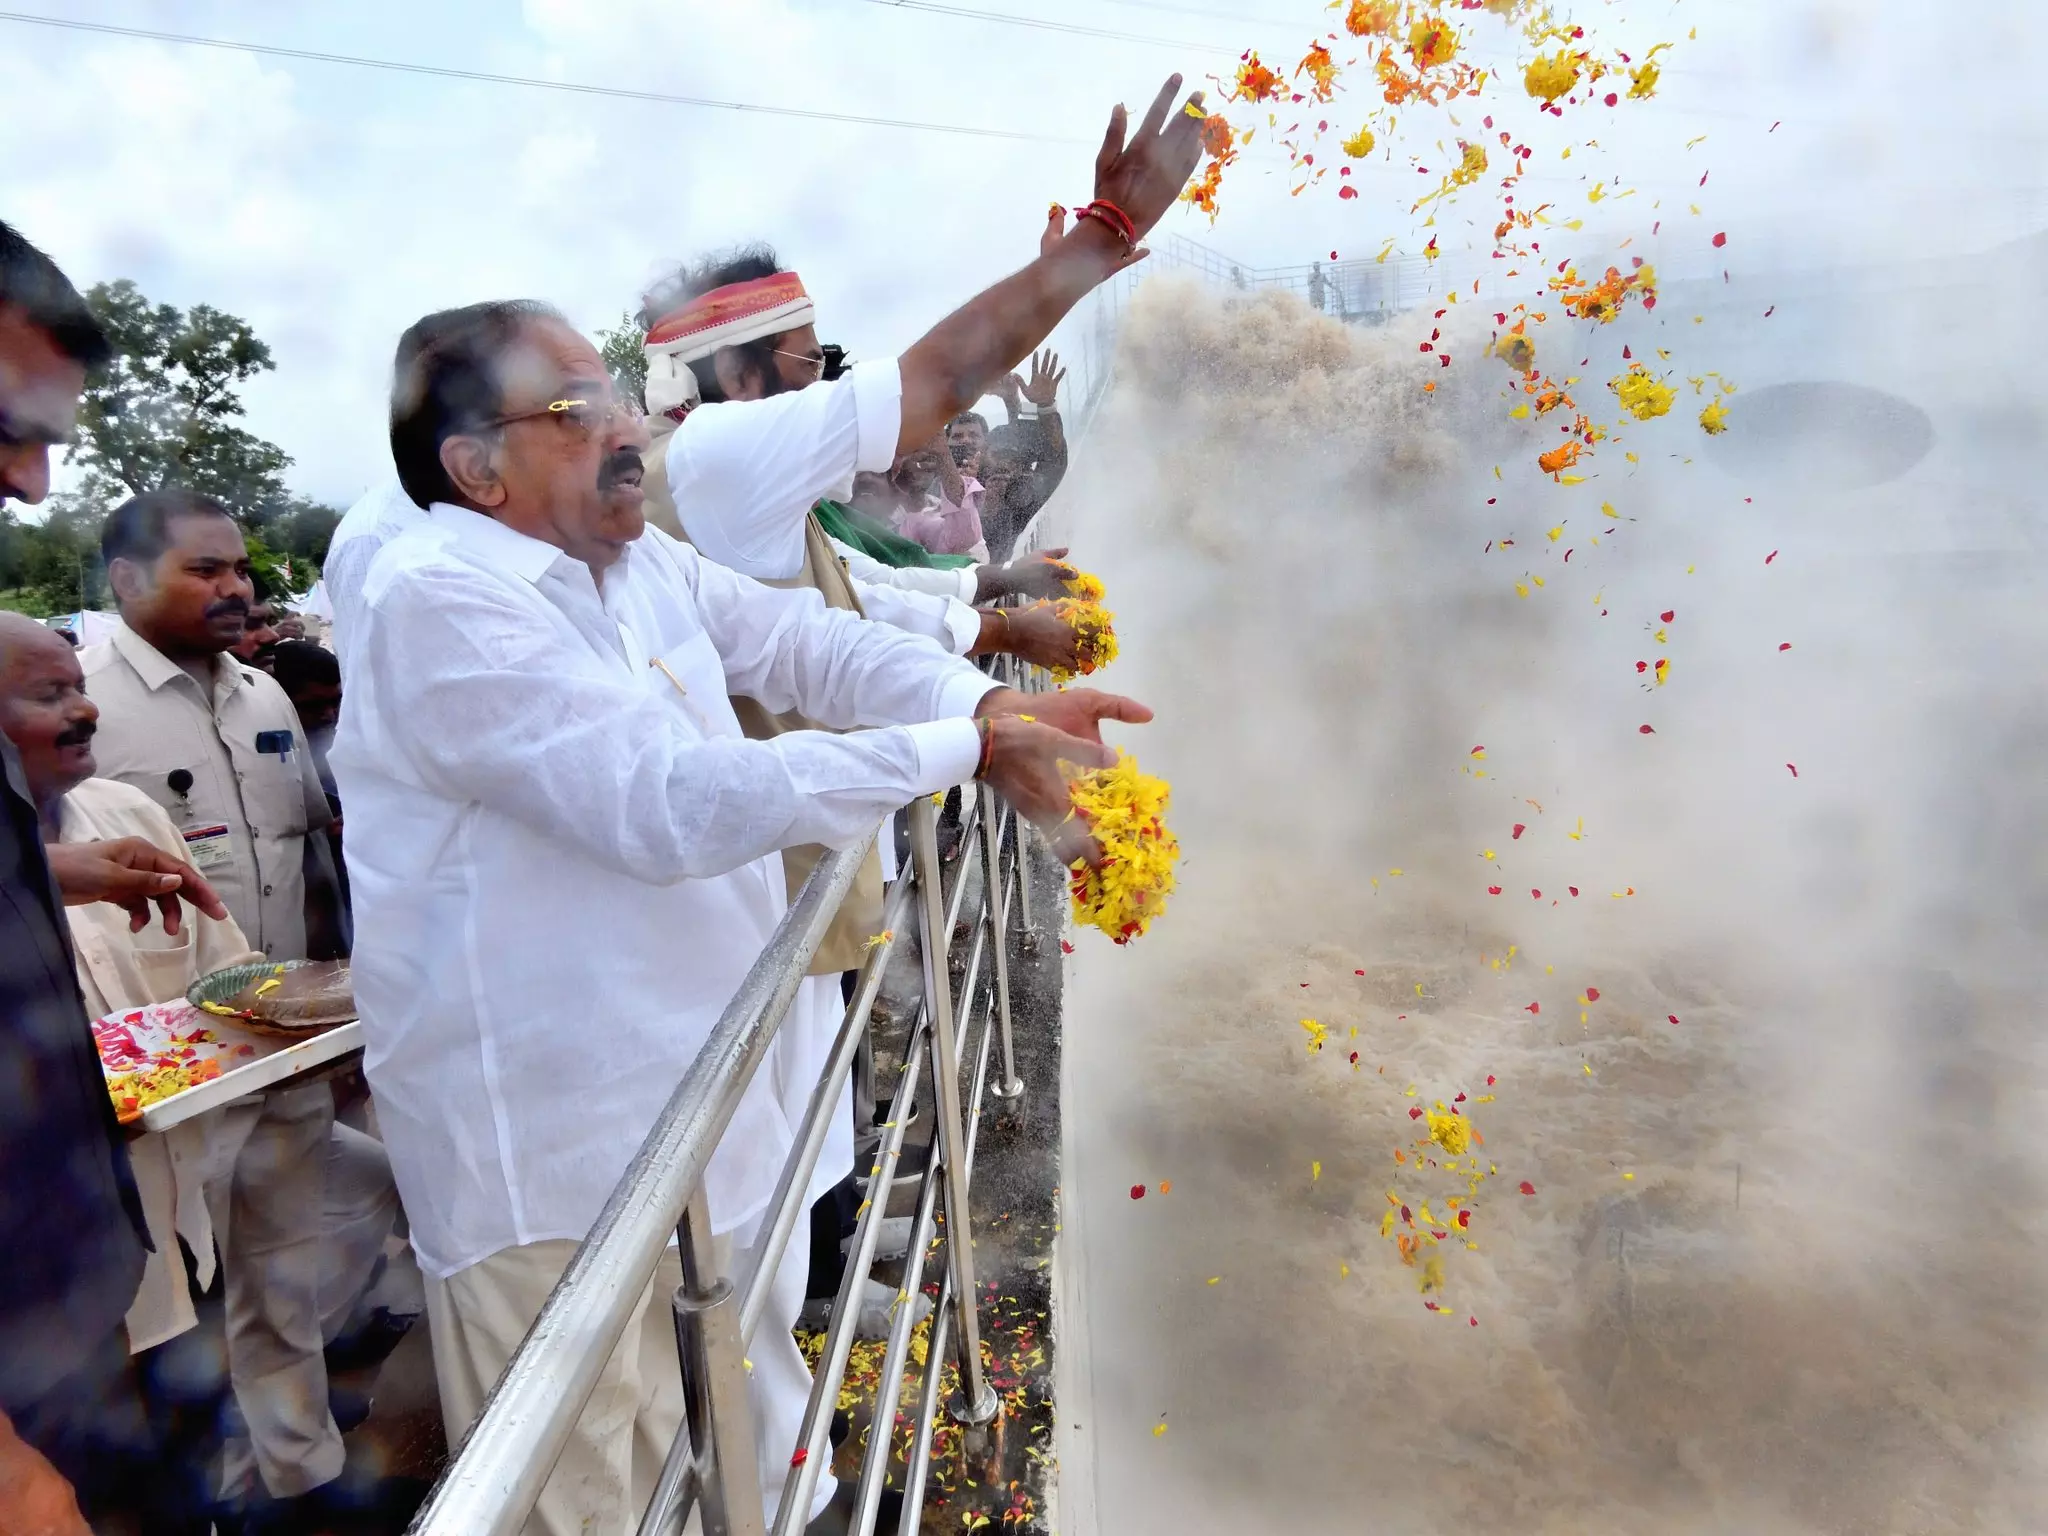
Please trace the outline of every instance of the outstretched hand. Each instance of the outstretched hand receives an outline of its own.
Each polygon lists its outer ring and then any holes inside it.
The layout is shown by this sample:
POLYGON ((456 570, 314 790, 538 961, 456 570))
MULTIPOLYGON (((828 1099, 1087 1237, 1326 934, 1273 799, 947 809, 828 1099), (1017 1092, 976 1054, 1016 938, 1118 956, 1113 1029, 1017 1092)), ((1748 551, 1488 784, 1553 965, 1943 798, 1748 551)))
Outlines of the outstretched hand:
POLYGON ((229 914, 210 884, 190 865, 166 853, 143 838, 130 837, 106 841, 47 845, 50 866, 66 905, 83 905, 102 901, 123 907, 130 915, 131 931, 140 931, 150 920, 152 902, 161 913, 166 934, 177 935, 181 922, 181 896, 212 918, 223 921, 229 914))
POLYGON ((1066 562, 1067 549, 1062 547, 1048 550, 998 566, 983 567, 978 577, 977 599, 983 602, 1010 595, 1036 601, 1054 599, 1066 595, 1066 584, 1078 574, 1074 567, 1066 562))
MULTIPOLYGON (((1106 720, 1132 724, 1150 723, 1155 712, 1134 699, 1089 688, 1073 688, 1044 693, 1027 693, 1005 688, 990 691, 977 709, 977 715, 997 719, 1005 716, 1030 715, 1037 722, 1055 726, 1063 732, 1099 746, 1101 742, 1100 723, 1106 720)), ((1107 762, 1090 766, 1107 766, 1107 762)))
POLYGON ((1063 864, 1079 859, 1096 866, 1104 854, 1083 823, 1073 817, 1069 786, 1073 773, 1113 765, 1116 755, 1100 744, 1070 734, 1042 719, 1027 720, 1010 715, 995 718, 986 781, 1006 802, 1045 833, 1063 864))
POLYGON ((1049 348, 1033 356, 1030 380, 1022 388, 1023 395, 1042 411, 1056 408, 1058 387, 1066 375, 1066 370, 1061 367, 1058 354, 1049 348))
MULTIPOLYGON (((1186 188, 1200 159, 1203 92, 1197 91, 1178 109, 1174 104, 1183 79, 1176 73, 1165 82, 1127 144, 1128 113, 1121 103, 1114 108, 1097 158, 1094 188, 1095 200, 1113 203, 1129 217, 1139 238, 1155 226, 1186 188)), ((1143 248, 1136 248, 1127 255, 1127 263, 1143 257, 1143 248)))

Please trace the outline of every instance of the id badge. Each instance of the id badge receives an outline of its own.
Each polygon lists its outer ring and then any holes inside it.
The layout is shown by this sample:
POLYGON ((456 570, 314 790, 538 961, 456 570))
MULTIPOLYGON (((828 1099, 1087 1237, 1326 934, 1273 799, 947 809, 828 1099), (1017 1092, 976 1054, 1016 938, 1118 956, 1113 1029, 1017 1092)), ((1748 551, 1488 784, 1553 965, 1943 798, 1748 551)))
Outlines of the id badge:
POLYGON ((183 834, 190 862, 198 870, 207 871, 232 862, 232 854, 230 830, 226 823, 188 830, 183 834))

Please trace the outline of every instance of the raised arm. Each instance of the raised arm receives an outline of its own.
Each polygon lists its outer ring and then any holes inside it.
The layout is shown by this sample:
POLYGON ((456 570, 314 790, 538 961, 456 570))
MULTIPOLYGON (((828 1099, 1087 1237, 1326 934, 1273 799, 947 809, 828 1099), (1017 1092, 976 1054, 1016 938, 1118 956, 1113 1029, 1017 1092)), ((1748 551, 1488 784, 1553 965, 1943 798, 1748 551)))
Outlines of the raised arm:
MULTIPOLYGON (((1032 351, 1085 293, 1146 253, 1096 218, 1081 218, 1038 258, 950 314, 902 355, 902 418, 898 452, 912 452, 1032 351)), ((1195 113, 1175 106, 1182 78, 1174 74, 1161 89, 1127 145, 1127 109, 1115 107, 1095 166, 1094 197, 1122 209, 1140 238, 1155 225, 1184 189, 1200 156, 1200 91, 1188 100, 1195 113)))

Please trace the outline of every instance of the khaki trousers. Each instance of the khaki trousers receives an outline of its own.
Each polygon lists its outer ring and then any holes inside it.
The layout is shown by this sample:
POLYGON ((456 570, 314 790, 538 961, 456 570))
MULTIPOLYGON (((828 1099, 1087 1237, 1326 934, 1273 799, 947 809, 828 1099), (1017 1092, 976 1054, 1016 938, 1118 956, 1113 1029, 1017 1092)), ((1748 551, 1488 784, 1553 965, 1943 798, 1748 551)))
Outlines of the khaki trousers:
MULTIPOLYGON (((524 1529, 527 1536, 632 1536, 684 1416, 671 1298, 682 1280, 679 1255, 668 1249, 659 1264, 524 1529)), ((550 1240, 500 1251, 444 1280, 426 1280, 427 1307, 438 1383, 449 1444, 457 1447, 579 1245, 571 1240, 550 1240)), ((807 1263, 806 1244, 792 1240, 777 1271, 749 1356, 749 1382, 764 1509, 772 1526, 811 1385, 810 1373, 790 1333, 803 1300, 807 1263)), ((721 1272, 732 1277, 742 1265, 726 1237, 715 1243, 721 1272)), ((836 1487, 827 1474, 813 1499, 812 1518, 822 1511, 836 1487)))

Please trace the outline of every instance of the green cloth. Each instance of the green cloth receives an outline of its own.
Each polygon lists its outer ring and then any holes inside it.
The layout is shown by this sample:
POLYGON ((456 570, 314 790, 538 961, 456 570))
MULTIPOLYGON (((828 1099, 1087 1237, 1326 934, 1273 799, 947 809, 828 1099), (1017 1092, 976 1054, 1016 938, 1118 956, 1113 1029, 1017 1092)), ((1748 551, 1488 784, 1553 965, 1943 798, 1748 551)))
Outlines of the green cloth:
POLYGON ((972 556, 933 554, 914 541, 900 535, 876 519, 850 506, 829 500, 819 500, 813 509, 828 536, 861 552, 881 563, 896 568, 958 569, 976 564, 972 556))

